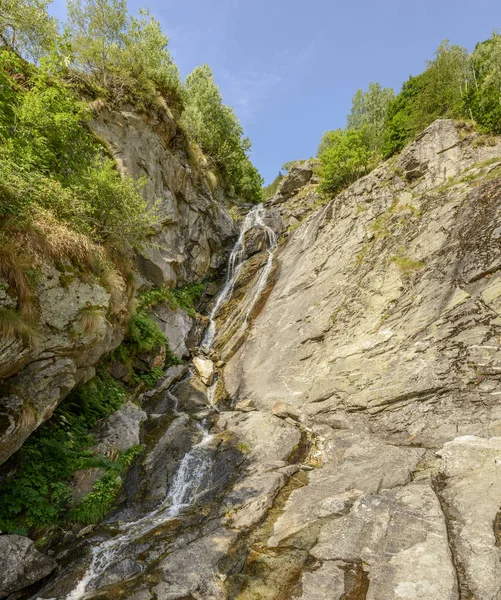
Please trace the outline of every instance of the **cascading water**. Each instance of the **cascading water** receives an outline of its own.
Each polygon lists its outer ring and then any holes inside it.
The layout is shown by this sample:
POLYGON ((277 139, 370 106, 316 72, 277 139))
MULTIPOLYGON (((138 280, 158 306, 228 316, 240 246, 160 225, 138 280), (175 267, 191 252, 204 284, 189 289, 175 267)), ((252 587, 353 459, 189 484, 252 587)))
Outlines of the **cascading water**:
MULTIPOLYGON (((265 210, 262 205, 256 205, 246 216, 241 227, 239 237, 230 255, 226 282, 215 303, 210 315, 210 322, 202 344, 210 348, 213 343, 216 332, 216 317, 223 304, 230 299, 244 262, 245 250, 245 237, 248 231, 254 228, 258 228, 264 231, 266 238, 266 250, 268 254, 267 261, 263 268, 255 285, 251 290, 250 296, 245 298, 236 317, 241 321, 240 329, 244 329, 248 323, 248 319, 267 282, 273 263, 273 251, 277 246, 277 240, 275 232, 264 222, 265 210)), ((232 323, 226 323, 221 331, 228 329, 232 323)))
MULTIPOLYGON (((197 424, 201 434, 201 440, 186 453, 180 463, 175 473, 168 493, 164 501, 153 511, 141 519, 121 525, 119 529, 120 533, 111 539, 105 541, 92 548, 92 554, 91 563, 86 573, 75 588, 67 595, 66 600, 79 600, 105 572, 119 560, 126 558, 121 552, 128 549, 133 543, 169 520, 178 516, 182 509, 194 505, 198 499, 211 489, 212 479, 211 469, 212 465, 211 454, 207 451, 213 436, 209 433, 206 423, 197 424)), ((185 413, 177 412, 177 406, 174 412, 181 418, 185 413)))
MULTIPOLYGON (((201 433, 201 440, 185 454, 174 474, 170 489, 163 502, 154 510, 137 521, 124 523, 119 526, 119 533, 112 538, 104 541, 92 548, 91 563, 84 576, 73 590, 66 596, 66 600, 79 600, 89 591, 99 586, 99 581, 110 568, 126 558, 134 543, 156 528, 179 515, 183 509, 192 506, 217 483, 212 480, 212 455, 208 448, 213 437, 209 432, 207 425, 203 422, 197 426, 201 433)), ((246 232, 255 227, 260 228, 265 232, 268 257, 257 281, 244 300, 236 318, 241 319, 241 328, 245 328, 252 310, 267 283, 273 260, 273 251, 277 243, 275 232, 264 223, 264 207, 256 206, 247 215, 242 225, 239 237, 230 255, 227 279, 210 315, 210 323, 204 339, 203 344, 211 348, 216 332, 216 317, 220 308, 231 296, 243 264, 246 232)), ((179 399, 167 389, 166 395, 173 403, 173 412, 179 418, 186 418, 187 414, 179 411, 179 399)), ((213 400, 217 384, 217 377, 208 392, 209 404, 216 410, 213 400)), ((224 329, 230 324, 225 324, 224 329)))

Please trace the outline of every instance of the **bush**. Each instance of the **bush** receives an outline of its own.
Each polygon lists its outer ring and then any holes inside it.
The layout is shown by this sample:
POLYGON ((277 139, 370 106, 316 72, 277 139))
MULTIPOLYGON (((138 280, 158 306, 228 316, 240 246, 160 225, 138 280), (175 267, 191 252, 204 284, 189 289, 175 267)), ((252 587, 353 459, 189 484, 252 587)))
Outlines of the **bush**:
POLYGON ((36 225, 40 208, 51 213, 56 220, 68 224, 73 230, 89 236, 93 241, 106 246, 128 256, 132 249, 138 249, 156 221, 153 210, 148 210, 140 191, 145 181, 120 176, 114 161, 103 154, 102 146, 95 141, 85 125, 90 117, 90 110, 61 82, 50 78, 42 71, 27 72, 24 63, 4 50, 0 55, 0 104, 6 107, 0 115, 1 121, 0 133, 2 145, 0 152, 0 216, 14 216, 17 221, 24 220, 27 227, 36 225), (20 90, 17 82, 21 76, 26 81, 20 90))
POLYGON ((96 377, 78 388, 58 407, 50 421, 35 432, 11 460, 14 473, 0 485, 0 530, 4 532, 37 529, 47 525, 60 523, 69 517, 68 512, 72 497, 71 482, 74 471, 93 467, 100 467, 113 474, 122 469, 124 461, 113 462, 102 456, 92 454, 91 449, 93 442, 90 431, 99 421, 117 410, 124 400, 125 392, 102 368, 96 377))
POLYGON ((365 129, 349 130, 337 130, 329 133, 328 142, 319 158, 320 164, 319 172, 320 180, 320 190, 325 193, 334 194, 357 179, 368 171, 374 160, 374 155, 368 148, 366 144, 365 129))
POLYGON ((158 304, 166 301, 174 311, 179 307, 192 317, 196 317, 196 313, 195 306, 199 301, 204 291, 205 287, 204 283, 191 284, 175 289, 164 286, 160 286, 144 292, 139 295, 137 305, 139 309, 149 309, 158 304))

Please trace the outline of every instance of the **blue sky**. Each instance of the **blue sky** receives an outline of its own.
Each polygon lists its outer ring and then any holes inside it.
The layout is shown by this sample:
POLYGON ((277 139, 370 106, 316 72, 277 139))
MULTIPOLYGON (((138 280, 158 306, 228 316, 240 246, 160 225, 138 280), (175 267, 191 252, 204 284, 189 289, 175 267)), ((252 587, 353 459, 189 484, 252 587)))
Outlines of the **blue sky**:
MULTIPOLYGON (((149 8, 160 21, 170 40, 170 49, 184 77, 196 66, 205 62, 210 65, 227 103, 233 106, 253 144, 252 159, 269 184, 284 162, 314 155, 322 133, 326 130, 344 126, 353 95, 358 88, 365 88, 370 80, 398 89, 409 75, 421 72, 441 41, 446 38, 471 50, 477 42, 489 37, 494 29, 501 29, 501 0, 377 0, 224 0, 129 0, 129 9, 134 13, 139 6, 149 8)), ((51 11, 61 18, 64 14, 64 0, 55 0, 51 11)))

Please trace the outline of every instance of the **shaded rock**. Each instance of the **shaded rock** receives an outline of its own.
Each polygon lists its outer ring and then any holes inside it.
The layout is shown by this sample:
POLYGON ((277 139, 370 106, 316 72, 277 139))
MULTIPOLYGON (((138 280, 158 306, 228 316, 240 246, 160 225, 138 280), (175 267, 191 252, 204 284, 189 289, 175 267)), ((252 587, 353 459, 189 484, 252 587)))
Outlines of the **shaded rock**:
POLYGON ((130 401, 124 404, 114 413, 107 417, 101 426, 97 435, 97 444, 94 449, 96 453, 102 454, 110 456, 115 456, 140 443, 140 432, 141 424, 147 417, 146 412, 130 401))
POLYGON ((114 360, 110 362, 108 367, 108 371, 113 378, 120 381, 127 381, 129 377, 129 370, 127 366, 122 361, 114 360))
POLYGON ((95 468, 84 469, 80 469, 73 474, 72 483, 72 497, 74 505, 78 504, 81 500, 91 492, 94 485, 105 473, 104 469, 93 467, 95 468))
POLYGON ((154 368, 162 368, 165 364, 167 354, 165 345, 163 346, 154 348, 150 351, 138 354, 134 357, 133 364, 134 369, 147 372, 154 368))
POLYGON ((176 310, 171 309, 166 302, 154 307, 151 311, 153 318, 167 338, 170 350, 175 354, 183 358, 189 356, 189 351, 187 346, 187 342, 190 331, 194 325, 195 319, 189 316, 186 312, 179 308, 176 310))
POLYGON ((0 577, 0 597, 4 597, 32 584, 50 574, 57 566, 55 560, 43 554, 35 549, 32 541, 28 538, 16 535, 0 535, 0 556, 2 556, 2 574, 0 577))

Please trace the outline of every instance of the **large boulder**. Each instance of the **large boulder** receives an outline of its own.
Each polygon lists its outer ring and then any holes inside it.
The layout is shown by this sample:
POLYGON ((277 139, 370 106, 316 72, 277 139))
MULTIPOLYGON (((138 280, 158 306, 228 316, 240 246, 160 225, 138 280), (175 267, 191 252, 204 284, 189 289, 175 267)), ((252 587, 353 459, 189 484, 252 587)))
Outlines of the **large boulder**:
POLYGON ((173 309, 166 303, 162 303, 151 309, 151 315, 168 340, 170 350, 178 356, 184 358, 189 356, 189 350, 187 346, 187 339, 195 323, 195 319, 187 314, 182 308, 173 309))
POLYGON ((34 546, 33 541, 28 538, 17 535, 0 535, 0 556, 2 556, 2 573, 0 576, 0 598, 3 598, 36 582, 50 574, 57 566, 56 561, 36 550, 34 546))

